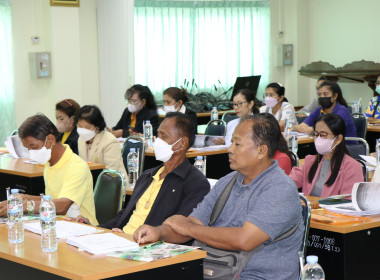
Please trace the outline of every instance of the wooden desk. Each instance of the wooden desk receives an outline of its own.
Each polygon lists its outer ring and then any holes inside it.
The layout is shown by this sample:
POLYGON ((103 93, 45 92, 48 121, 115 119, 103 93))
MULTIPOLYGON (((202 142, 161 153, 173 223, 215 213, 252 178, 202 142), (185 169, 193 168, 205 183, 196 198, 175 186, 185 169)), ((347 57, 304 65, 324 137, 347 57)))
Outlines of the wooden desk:
POLYGON ((367 127, 367 131, 372 132, 380 132, 380 125, 378 125, 368 124, 367 127))
MULTIPOLYGON (((6 199, 5 189, 6 187, 17 188, 28 194, 38 195, 45 192, 45 186, 43 178, 43 173, 44 167, 41 165, 28 164, 23 161, 28 159, 14 159, 5 154, 0 157, 0 180, 1 184, 0 189, 0 201, 6 199)), ((104 168, 105 168, 105 164, 93 163, 88 163, 90 169, 93 177, 94 184, 95 184, 97 177, 104 168)))
POLYGON ((314 143, 314 138, 312 137, 300 137, 302 138, 298 138, 298 143, 299 145, 304 144, 314 143))
MULTIPOLYGON (((307 255, 317 255, 320 263, 325 272, 326 279, 346 279, 350 280, 363 279, 379 279, 379 274, 376 266, 380 263, 380 215, 371 216, 371 221, 351 224, 347 225, 332 225, 311 221, 309 236, 308 240, 307 255)), ((319 198, 308 197, 311 201, 319 198)))
MULTIPOLYGON (((67 244, 65 240, 58 240, 58 248, 57 252, 51 253, 41 253, 40 236, 25 230, 25 238, 23 243, 17 245, 8 243, 7 234, 7 225, 1 223, 0 228, 0 263, 1 279, 87 279, 102 279, 112 277, 112 279, 180 279, 184 280, 189 279, 203 279, 203 260, 206 256, 206 251, 196 250, 173 257, 152 262, 140 262, 108 257, 104 254, 100 255, 92 255, 84 251, 79 252, 77 248, 67 244)), ((123 233, 118 234, 132 240, 132 237, 123 233)))

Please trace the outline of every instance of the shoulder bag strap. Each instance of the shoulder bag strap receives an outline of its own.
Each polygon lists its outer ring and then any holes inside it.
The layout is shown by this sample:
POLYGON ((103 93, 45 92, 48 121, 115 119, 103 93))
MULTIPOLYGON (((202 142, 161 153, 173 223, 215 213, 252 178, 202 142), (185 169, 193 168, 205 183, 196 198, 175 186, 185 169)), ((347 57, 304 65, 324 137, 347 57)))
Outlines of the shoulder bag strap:
POLYGON ((223 190, 217 200, 215 204, 212 212, 210 218, 208 225, 213 226, 223 209, 229 197, 238 175, 238 173, 236 173, 227 185, 223 190))

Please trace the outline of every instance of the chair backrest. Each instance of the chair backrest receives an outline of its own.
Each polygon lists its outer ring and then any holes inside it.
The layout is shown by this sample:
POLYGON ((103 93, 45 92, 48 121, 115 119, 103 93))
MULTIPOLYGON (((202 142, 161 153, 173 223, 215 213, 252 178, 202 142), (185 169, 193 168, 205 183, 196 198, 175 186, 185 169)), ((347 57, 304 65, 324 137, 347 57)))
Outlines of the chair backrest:
POLYGON ((291 158, 291 161, 292 167, 297 166, 298 168, 299 164, 299 159, 297 154, 291 151, 289 151, 289 152, 291 156, 290 160, 291 158))
POLYGON ((357 143, 350 144, 346 144, 347 149, 350 153, 353 158, 357 159, 361 159, 360 155, 369 155, 369 146, 367 142, 367 141, 362 138, 356 137, 345 137, 345 140, 348 141, 356 141, 357 143))
POLYGON ((94 190, 94 198, 96 213, 96 217, 99 223, 100 224, 105 223, 114 218, 121 209, 125 198, 125 193, 127 184, 125 176, 120 171, 109 169, 105 169, 98 176, 94 190))
POLYGON ((239 117, 237 116, 235 111, 233 110, 229 110, 231 111, 226 111, 223 115, 221 119, 227 124, 228 122, 237 118, 239 117))
POLYGON ((143 171, 145 158, 145 143, 144 138, 140 136, 134 135, 135 136, 131 136, 127 137, 124 143, 122 151, 122 155, 123 161, 125 168, 128 173, 127 158, 131 148, 135 148, 139 156, 139 175, 141 175, 143 171))
POLYGON ((369 174, 367 168, 367 166, 364 160, 360 159, 357 159, 358 162, 362 165, 363 175, 365 182, 368 182, 369 180, 369 174))
POLYGON ((368 120, 367 119, 364 114, 358 113, 354 113, 350 116, 352 116, 357 132, 357 135, 355 136, 365 139, 367 131, 368 120))
POLYGON ((212 120, 208 122, 205 132, 205 135, 212 135, 221 136, 225 136, 226 130, 226 123, 222 120, 212 120))
POLYGON ((310 203, 303 193, 299 193, 300 198, 302 207, 302 215, 305 227, 304 236, 303 234, 303 239, 299 253, 301 268, 300 268, 302 271, 302 268, 305 262, 304 263, 304 258, 306 255, 306 253, 308 238, 310 226, 311 212, 311 207, 310 203))

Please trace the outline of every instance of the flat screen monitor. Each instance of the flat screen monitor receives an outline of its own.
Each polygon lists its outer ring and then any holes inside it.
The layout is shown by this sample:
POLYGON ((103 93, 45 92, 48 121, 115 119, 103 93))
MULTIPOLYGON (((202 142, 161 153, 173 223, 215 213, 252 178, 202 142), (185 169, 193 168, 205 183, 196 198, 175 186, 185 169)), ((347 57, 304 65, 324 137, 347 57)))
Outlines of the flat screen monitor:
POLYGON ((253 91, 256 95, 260 80, 261 76, 262 75, 258 75, 256 76, 238 77, 237 77, 233 90, 233 94, 239 90, 242 89, 249 89, 253 91))

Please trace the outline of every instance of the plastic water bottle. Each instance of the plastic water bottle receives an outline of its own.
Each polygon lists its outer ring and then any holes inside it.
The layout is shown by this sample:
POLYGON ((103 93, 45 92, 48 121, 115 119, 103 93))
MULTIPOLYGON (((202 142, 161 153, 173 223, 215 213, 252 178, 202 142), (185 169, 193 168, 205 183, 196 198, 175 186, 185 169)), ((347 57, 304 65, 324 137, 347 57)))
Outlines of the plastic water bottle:
POLYGON ((218 120, 219 116, 218 111, 216 107, 213 107, 211 111, 211 120, 218 120))
POLYGON ((147 147, 151 147, 153 144, 153 129, 151 124, 149 120, 147 120, 144 125, 144 136, 145 142, 147 146, 147 147))
POLYGON ((127 165, 129 180, 129 186, 130 188, 134 188, 137 180, 138 179, 139 169, 139 157, 137 153, 135 148, 131 148, 129 154, 128 152, 127 161, 127 165))
POLYGON ((206 176, 206 168, 205 163, 202 156, 197 156, 196 160, 194 164, 195 167, 199 170, 206 176))
POLYGON ((8 221, 8 243, 20 243, 24 241, 24 228, 22 219, 23 215, 23 201, 18 189, 12 189, 11 194, 8 199, 7 203, 8 221))
POLYGON ((288 140, 290 136, 290 134, 292 130, 292 123, 290 117, 290 111, 286 111, 286 113, 284 119, 284 136, 286 140, 288 140))
POLYGON ((376 146, 375 151, 376 149, 375 153, 376 151, 376 165, 378 166, 380 163, 380 139, 377 139, 376 142, 376 146))
POLYGON ((301 279, 304 280, 324 280, 325 276, 324 272, 322 268, 318 263, 318 256, 310 255, 312 256, 307 256, 307 263, 302 270, 302 274, 301 279))
POLYGON ((39 210, 40 215, 41 235, 41 247, 43 252, 55 252, 57 249, 56 223, 56 209, 50 195, 44 195, 41 202, 39 210))
POLYGON ((360 106, 361 107, 360 103, 358 101, 354 101, 352 108, 352 113, 360 113, 361 110, 360 106))
POLYGON ((290 134, 290 136, 287 141, 288 145, 289 152, 290 151, 294 153, 297 154, 298 148, 298 139, 296 133, 297 132, 291 131, 290 134))

